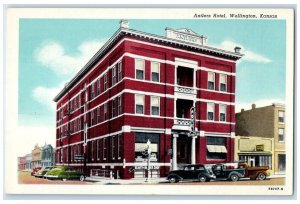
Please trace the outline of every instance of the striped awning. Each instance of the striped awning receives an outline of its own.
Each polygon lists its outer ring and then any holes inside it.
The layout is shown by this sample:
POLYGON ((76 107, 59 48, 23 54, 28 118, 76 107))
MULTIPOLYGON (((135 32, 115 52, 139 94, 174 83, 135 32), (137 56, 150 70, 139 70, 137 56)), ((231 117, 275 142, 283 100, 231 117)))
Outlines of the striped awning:
POLYGON ((227 150, 225 146, 219 145, 207 145, 207 148, 208 152, 213 153, 227 153, 227 150))

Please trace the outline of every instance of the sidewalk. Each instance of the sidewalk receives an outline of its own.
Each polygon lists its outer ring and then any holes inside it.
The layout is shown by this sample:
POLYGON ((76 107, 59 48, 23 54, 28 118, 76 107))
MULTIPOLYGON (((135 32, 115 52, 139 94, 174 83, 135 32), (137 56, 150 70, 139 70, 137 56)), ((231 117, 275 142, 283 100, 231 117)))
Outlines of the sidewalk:
POLYGON ((90 177, 86 177, 86 181, 89 181, 94 182, 105 185, 113 184, 111 185, 126 184, 155 184, 163 182, 167 182, 166 177, 160 178, 151 178, 147 183, 145 178, 141 178, 125 179, 118 179, 102 178, 90 177))

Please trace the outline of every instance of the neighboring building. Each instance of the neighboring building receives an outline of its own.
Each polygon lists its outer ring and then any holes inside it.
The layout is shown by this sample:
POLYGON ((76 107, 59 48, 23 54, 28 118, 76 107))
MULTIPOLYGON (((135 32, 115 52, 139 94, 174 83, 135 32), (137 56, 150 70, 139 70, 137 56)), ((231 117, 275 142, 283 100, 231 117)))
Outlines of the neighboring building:
POLYGON ((27 170, 31 170, 32 168, 31 169, 32 159, 32 154, 30 153, 31 154, 26 154, 25 158, 26 156, 26 168, 27 170))
POLYGON ((54 151, 55 151, 51 144, 45 144, 42 148, 41 165, 42 166, 54 166, 55 164, 55 159, 53 159, 54 154, 55 156, 54 151))
POLYGON ((26 157, 24 156, 20 156, 22 157, 18 157, 18 170, 20 170, 21 171, 26 169, 26 157))
POLYGON ((183 164, 192 163, 203 163, 232 162, 234 158, 235 116, 235 83, 236 61, 241 58, 240 48, 236 47, 234 51, 227 51, 207 46, 207 38, 188 29, 173 30, 167 27, 165 37, 129 29, 127 21, 120 21, 120 28, 96 54, 59 93, 54 100, 57 104, 57 123, 56 144, 57 161, 58 165, 68 165, 82 170, 83 162, 75 159, 75 155, 83 155, 87 160, 86 174, 96 172, 97 175, 110 171, 122 178, 145 177, 146 159, 144 152, 148 139, 150 140, 152 176, 166 176, 171 168, 176 169, 183 164), (195 130, 192 122, 190 111, 195 106, 195 130))
POLYGON ((272 138, 261 137, 249 136, 236 136, 235 139, 235 160, 238 161, 247 161, 250 166, 269 166, 270 173, 274 173, 274 139, 272 138))
POLYGON ((286 138, 285 133, 285 106, 282 104, 274 104, 264 107, 256 108, 254 103, 251 110, 243 110, 239 113, 236 114, 236 135, 249 136, 254 135, 256 136, 270 138, 274 138, 274 173, 276 174, 281 173, 285 173, 286 165, 286 155, 285 142, 286 138))
POLYGON ((41 166, 41 161, 42 151, 41 147, 37 146, 39 145, 37 143, 32 151, 32 162, 31 167, 34 168, 40 166, 41 166))

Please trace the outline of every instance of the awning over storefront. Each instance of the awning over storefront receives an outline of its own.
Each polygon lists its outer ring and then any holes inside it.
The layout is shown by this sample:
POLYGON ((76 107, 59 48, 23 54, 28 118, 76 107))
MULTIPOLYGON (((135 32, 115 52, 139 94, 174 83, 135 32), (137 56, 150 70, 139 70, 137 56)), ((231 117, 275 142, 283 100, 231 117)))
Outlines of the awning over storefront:
POLYGON ((256 151, 252 152, 239 152, 238 155, 250 155, 248 156, 255 155, 272 155, 272 153, 271 152, 263 151, 256 151))
POLYGON ((213 153, 227 153, 227 150, 225 146, 219 145, 207 145, 207 148, 208 152, 213 153))

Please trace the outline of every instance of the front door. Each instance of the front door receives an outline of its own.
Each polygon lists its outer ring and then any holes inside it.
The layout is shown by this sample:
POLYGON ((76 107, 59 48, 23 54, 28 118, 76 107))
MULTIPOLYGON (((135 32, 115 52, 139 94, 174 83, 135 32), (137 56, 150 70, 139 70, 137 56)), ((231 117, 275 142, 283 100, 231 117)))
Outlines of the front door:
POLYGON ((179 163, 186 164, 190 164, 191 162, 191 143, 190 138, 189 138, 185 135, 181 135, 178 137, 177 148, 177 162, 179 163))

